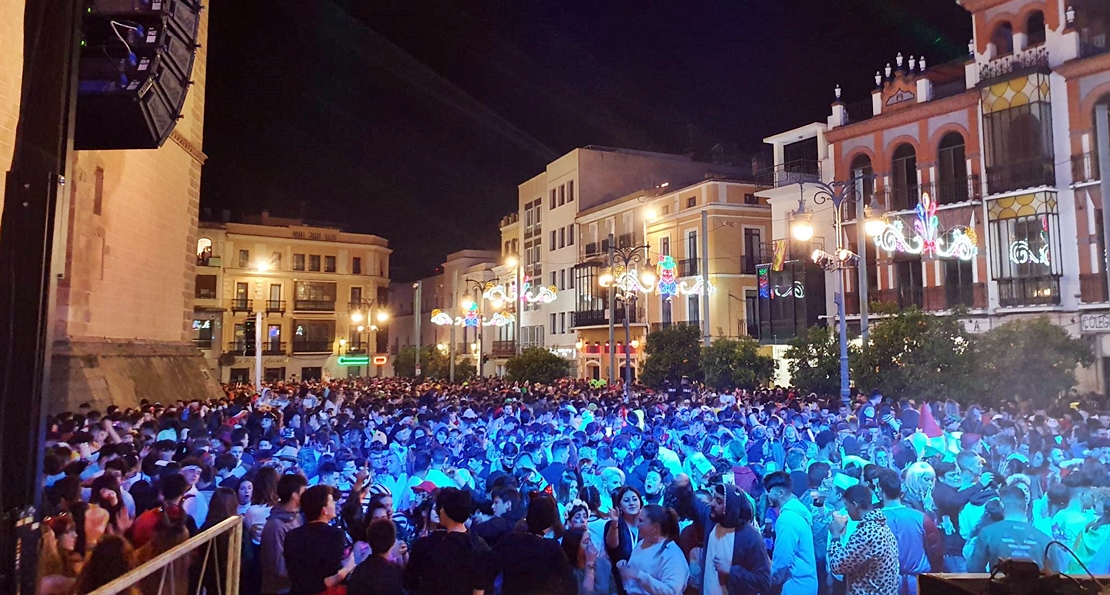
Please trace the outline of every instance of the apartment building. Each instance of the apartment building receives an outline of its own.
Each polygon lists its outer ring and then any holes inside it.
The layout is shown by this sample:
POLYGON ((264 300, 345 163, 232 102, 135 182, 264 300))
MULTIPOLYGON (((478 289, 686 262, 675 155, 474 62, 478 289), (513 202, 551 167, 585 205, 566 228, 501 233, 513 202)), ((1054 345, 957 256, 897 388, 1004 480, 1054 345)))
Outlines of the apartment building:
MULTIPOLYGON (((609 378, 612 372, 623 377, 626 363, 631 364, 633 378, 642 363, 646 336, 650 331, 682 324, 694 325, 710 338, 747 336, 755 318, 756 267, 770 231, 771 208, 755 194, 759 188, 752 182, 719 176, 689 184, 669 183, 636 192, 581 212, 575 221, 579 236, 578 261, 566 283, 575 300, 575 309, 568 320, 575 333, 580 376, 594 379, 609 378), (635 300, 616 303, 615 311, 610 311, 609 289, 601 284, 601 276, 612 271, 609 262, 610 244, 616 253, 624 252, 638 260, 629 266, 653 274, 658 282, 633 293, 635 300), (612 316, 616 334, 611 342, 607 331, 612 316), (616 354, 615 370, 610 371, 610 354, 616 354), (627 317, 630 333, 626 340, 623 326, 627 317), (702 256, 704 246, 709 261, 702 256)), ((555 328, 562 330, 562 317, 555 328)))
MULTIPOLYGON (((843 244, 863 257, 864 267, 845 274, 847 320, 859 327, 861 269, 872 301, 884 301, 939 312, 968 307, 967 329, 979 333, 1008 320, 1045 314, 1072 333, 1090 335, 1101 361, 1081 376, 1082 389, 1105 391, 1110 363, 1107 287, 1101 198, 1106 187, 1099 174, 1094 119, 1095 105, 1110 103, 1110 5, 1102 0, 961 0, 974 24, 968 59, 929 67, 924 58, 898 55, 877 71, 872 96, 859 103, 841 101, 839 88, 827 122, 809 125, 766 139, 774 148, 776 166, 766 174, 773 188, 761 193, 772 204, 774 237, 790 247, 784 261, 802 263, 813 248, 836 246, 830 203, 815 204, 819 181, 861 179, 856 188, 865 205, 874 202, 886 216, 882 233, 874 239, 860 232, 858 204, 845 205, 843 244), (790 215, 797 207, 800 187, 820 236, 804 244, 790 239, 790 215)), ((799 263, 809 293, 813 269, 799 263)), ((833 311, 832 293, 826 292, 826 310, 833 311)), ((771 334, 767 340, 782 341, 788 333, 771 334)), ((775 266, 774 276, 792 272, 775 266)), ((788 328, 785 314, 778 327, 788 328)), ((837 280, 831 273, 824 284, 837 280)))
MULTIPOLYGON (((579 264, 579 233, 576 229, 576 219, 580 213, 646 188, 652 189, 664 184, 701 180, 716 174, 740 174, 739 168, 695 161, 683 156, 595 146, 586 146, 572 151, 548 164, 544 171, 518 186, 518 211, 502 220, 501 241, 503 257, 515 256, 524 282, 531 288, 554 287, 555 299, 524 303, 521 314, 519 343, 523 347, 544 347, 566 358, 577 375, 579 362, 573 321, 577 306, 574 291, 574 267, 579 264)), ((494 272, 501 274, 508 272, 504 267, 494 272)))
POLYGON ((306 223, 302 220, 274 218, 264 211, 259 217, 247 218, 241 222, 201 223, 198 236, 194 312, 192 327, 194 345, 202 350, 209 365, 224 382, 253 382, 256 349, 262 349, 264 379, 343 377, 380 374, 388 366, 387 339, 392 314, 389 303, 389 242, 378 236, 345 232, 337 227, 306 223), (262 345, 256 345, 255 327, 258 313, 262 313, 262 345))

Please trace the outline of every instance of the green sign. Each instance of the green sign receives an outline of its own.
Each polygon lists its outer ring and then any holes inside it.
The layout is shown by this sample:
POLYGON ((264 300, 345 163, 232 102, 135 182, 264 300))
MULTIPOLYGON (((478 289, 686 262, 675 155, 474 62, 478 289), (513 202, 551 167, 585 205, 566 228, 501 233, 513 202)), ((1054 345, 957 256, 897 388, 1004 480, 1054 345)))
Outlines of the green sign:
POLYGON ((351 356, 339 356, 338 363, 341 366, 361 366, 370 364, 370 359, 368 355, 353 355, 351 356))

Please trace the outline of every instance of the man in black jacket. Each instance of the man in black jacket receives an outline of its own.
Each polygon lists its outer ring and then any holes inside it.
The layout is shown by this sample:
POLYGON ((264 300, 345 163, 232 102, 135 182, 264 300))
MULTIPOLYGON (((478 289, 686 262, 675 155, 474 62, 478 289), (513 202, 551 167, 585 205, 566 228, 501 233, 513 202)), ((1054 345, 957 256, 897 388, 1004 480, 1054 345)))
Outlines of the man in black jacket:
POLYGON ((687 476, 682 475, 670 486, 671 494, 676 500, 676 511, 690 519, 703 531, 706 537, 702 552, 703 576, 701 582, 701 594, 722 593, 729 595, 752 595, 770 591, 770 561, 761 533, 752 525, 754 509, 747 495, 734 485, 718 485, 711 488, 712 498, 710 506, 695 497, 687 476))
POLYGON ((405 589, 417 595, 479 595, 489 588, 485 570, 488 562, 489 547, 482 539, 467 531, 465 524, 471 513, 472 503, 470 493, 451 487, 441 489, 436 499, 435 507, 444 528, 417 540, 410 549, 409 562, 404 571, 403 581, 405 589))

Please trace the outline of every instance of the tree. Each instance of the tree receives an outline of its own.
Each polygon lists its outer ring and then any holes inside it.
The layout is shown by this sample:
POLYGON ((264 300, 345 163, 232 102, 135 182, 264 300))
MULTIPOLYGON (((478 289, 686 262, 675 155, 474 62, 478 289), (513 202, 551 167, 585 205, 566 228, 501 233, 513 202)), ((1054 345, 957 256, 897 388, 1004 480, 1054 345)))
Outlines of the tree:
POLYGON ((1073 337, 1063 328, 1052 323, 1046 315, 1034 319, 1009 322, 994 328, 982 335, 978 343, 980 367, 988 398, 998 401, 1013 399, 1031 401, 1040 407, 1054 404, 1059 395, 1076 385, 1075 371, 1077 366, 1090 366, 1094 361, 1091 347, 1080 338, 1073 337))
POLYGON ((858 390, 878 389, 889 396, 922 400, 942 400, 948 398, 967 400, 975 398, 981 390, 981 382, 976 379, 976 354, 973 336, 967 333, 959 319, 960 312, 942 316, 925 313, 916 307, 900 311, 889 305, 882 305, 877 312, 890 315, 871 328, 869 343, 861 349, 852 366, 852 371, 858 390))
MULTIPOLYGON (((449 356, 433 346, 427 345, 421 347, 421 376, 430 379, 446 380, 450 378, 449 356)), ((400 348, 394 360, 394 372, 397 377, 415 377, 415 347, 410 346, 400 348)), ((464 381, 474 377, 476 370, 469 357, 456 355, 455 381, 464 381)))
MULTIPOLYGON (((790 348, 784 354, 791 379, 791 384, 805 393, 815 393, 822 396, 838 395, 840 386, 840 361, 839 338, 836 329, 828 326, 816 326, 809 329, 804 336, 797 337, 789 341, 790 348)), ((858 357, 857 350, 849 345, 849 353, 858 357)))
POLYGON ((535 383, 549 384, 560 378, 566 377, 569 373, 569 363, 563 358, 546 349, 537 347, 531 347, 525 349, 518 355, 508 359, 506 363, 506 369, 509 379, 513 381, 523 381, 535 383))
POLYGON ((753 389, 768 382, 774 375, 775 363, 773 358, 760 353, 760 344, 750 337, 742 337, 738 339, 723 338, 717 340, 710 346, 702 349, 700 365, 707 385, 718 390, 728 390, 736 388, 753 389))
POLYGON ((660 387, 667 379, 677 383, 684 375, 692 380, 700 379, 701 333, 695 325, 677 325, 648 334, 646 340, 645 351, 647 358, 641 369, 641 382, 647 386, 660 387))

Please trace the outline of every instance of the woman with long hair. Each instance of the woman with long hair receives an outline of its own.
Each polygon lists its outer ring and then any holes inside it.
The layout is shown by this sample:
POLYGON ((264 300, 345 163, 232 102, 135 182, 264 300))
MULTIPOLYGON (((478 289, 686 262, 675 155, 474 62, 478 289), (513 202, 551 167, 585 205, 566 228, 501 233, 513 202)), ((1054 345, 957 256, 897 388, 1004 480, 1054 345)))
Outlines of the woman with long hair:
POLYGON ((273 506, 278 503, 277 490, 277 484, 280 477, 278 471, 271 467, 261 467, 252 479, 253 485, 251 505, 247 510, 244 521, 244 526, 251 538, 252 542, 256 545, 260 545, 261 532, 268 518, 273 506))
POLYGON ((933 497, 933 492, 936 482, 936 473, 932 466, 925 462, 916 462, 907 467, 905 472, 904 489, 904 495, 903 500, 904 504, 921 512, 935 516, 936 506, 933 497))
POLYGON ((39 564, 39 592, 45 595, 49 594, 68 595, 72 590, 75 578, 79 575, 83 564, 82 556, 76 552, 77 531, 74 521, 69 514, 64 513, 56 517, 46 519, 41 527, 41 538, 39 564))
MULTIPOLYGON (((120 536, 108 535, 102 538, 90 554, 82 570, 77 579, 74 591, 74 595, 85 595, 94 591, 127 573, 134 565, 134 552, 129 542, 120 536)), ((138 595, 139 591, 134 587, 129 587, 122 594, 127 595, 138 595)))
POLYGON ((674 510, 657 505, 648 505, 643 508, 638 517, 640 543, 634 548, 630 560, 619 562, 617 566, 625 592, 629 595, 680 595, 688 582, 689 566, 681 549, 675 541, 679 535, 678 515, 674 510))
POLYGON ((605 525, 604 537, 606 554, 612 568, 612 575, 617 578, 616 583, 617 590, 620 595, 625 595, 625 589, 618 571, 618 564, 629 560, 635 547, 639 542, 639 516, 643 506, 642 498, 637 490, 630 486, 623 486, 615 492, 609 520, 605 525))
POLYGON ((107 532, 111 534, 122 535, 131 527, 132 520, 125 505, 124 505, 119 483, 115 476, 109 474, 105 474, 94 479, 91 485, 91 492, 89 501, 90 505, 98 506, 106 511, 109 516, 107 532))
POLYGON ((559 513, 561 518, 565 518, 568 506, 574 501, 579 499, 580 491, 581 487, 577 473, 569 468, 561 474, 559 483, 555 491, 556 498, 559 506, 559 513))
POLYGON ((557 502, 548 494, 541 492, 531 494, 525 521, 526 531, 511 533, 502 537, 497 543, 490 558, 490 576, 502 575, 502 595, 521 595, 535 593, 572 593, 576 591, 577 585, 572 568, 558 541, 546 538, 560 526, 557 502))
POLYGON ((252 502, 254 489, 253 482, 249 479, 244 478, 239 483, 237 489, 238 502, 237 513, 242 516, 246 514, 250 507, 252 502))
POLYGON ((564 536, 562 543, 562 549, 573 569, 578 588, 577 595, 593 595, 604 592, 600 589, 603 585, 597 581, 597 559, 599 553, 597 547, 593 544, 588 531, 582 528, 570 528, 564 536))

